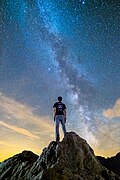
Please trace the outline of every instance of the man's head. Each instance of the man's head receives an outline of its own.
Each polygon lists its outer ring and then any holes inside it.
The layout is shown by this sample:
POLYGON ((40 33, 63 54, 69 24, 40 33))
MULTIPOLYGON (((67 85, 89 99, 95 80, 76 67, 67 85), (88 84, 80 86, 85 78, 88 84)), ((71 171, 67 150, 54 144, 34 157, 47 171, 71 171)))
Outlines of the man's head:
POLYGON ((58 98, 59 103, 60 102, 62 101, 62 97, 60 95, 58 98))

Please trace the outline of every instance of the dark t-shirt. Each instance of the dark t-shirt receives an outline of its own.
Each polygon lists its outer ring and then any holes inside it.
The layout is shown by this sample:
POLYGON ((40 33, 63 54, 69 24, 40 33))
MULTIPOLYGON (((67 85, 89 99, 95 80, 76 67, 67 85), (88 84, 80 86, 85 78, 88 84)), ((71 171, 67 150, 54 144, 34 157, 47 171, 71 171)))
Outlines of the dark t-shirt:
POLYGON ((64 112, 63 112, 66 108, 65 104, 61 102, 56 102, 53 106, 53 108, 56 107, 56 115, 64 115, 64 112))

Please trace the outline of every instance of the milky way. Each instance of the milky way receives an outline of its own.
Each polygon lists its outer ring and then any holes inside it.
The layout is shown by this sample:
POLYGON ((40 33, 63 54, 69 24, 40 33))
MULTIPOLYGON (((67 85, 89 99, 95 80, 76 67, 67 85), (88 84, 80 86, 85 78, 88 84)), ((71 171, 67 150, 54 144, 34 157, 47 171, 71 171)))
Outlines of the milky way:
MULTIPOLYGON (((99 149, 100 152, 106 155, 107 153, 103 153, 100 149, 104 148, 108 153, 108 148, 114 153, 120 150, 120 134, 119 130, 120 124, 120 53, 120 5, 119 1, 85 0, 65 0, 49 0, 45 1, 41 0, 32 1, 24 0, 7 0, 0 3, 0 84, 1 98, 6 97, 33 108, 34 114, 40 117, 50 116, 52 122, 52 106, 58 95, 62 95, 68 110, 67 129, 75 131, 88 140, 89 143, 99 149), (106 139, 108 143, 106 146, 106 139)), ((12 125, 19 125, 15 119, 10 121, 6 117, 6 113, 3 107, 1 111, 1 125, 4 126, 3 121, 12 125)), ((31 128, 29 126, 25 128, 31 128)))

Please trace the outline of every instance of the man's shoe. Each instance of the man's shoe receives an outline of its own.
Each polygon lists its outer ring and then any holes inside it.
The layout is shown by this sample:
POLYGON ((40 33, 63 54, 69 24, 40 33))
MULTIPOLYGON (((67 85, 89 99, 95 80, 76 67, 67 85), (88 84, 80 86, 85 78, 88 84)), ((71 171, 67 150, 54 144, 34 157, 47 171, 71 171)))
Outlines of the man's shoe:
POLYGON ((56 142, 59 142, 60 138, 59 137, 59 133, 56 138, 56 142))

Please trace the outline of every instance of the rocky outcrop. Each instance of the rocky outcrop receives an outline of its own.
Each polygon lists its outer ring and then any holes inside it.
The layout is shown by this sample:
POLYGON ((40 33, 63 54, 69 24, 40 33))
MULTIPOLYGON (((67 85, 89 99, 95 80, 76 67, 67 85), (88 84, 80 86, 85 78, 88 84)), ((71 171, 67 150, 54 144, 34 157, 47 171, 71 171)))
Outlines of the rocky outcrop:
POLYGON ((12 157, 0 164, 0 179, 3 180, 7 179, 11 180, 15 179, 26 180, 120 180, 120 178, 111 171, 108 170, 100 164, 93 151, 86 141, 73 132, 71 132, 66 134, 62 142, 58 143, 54 141, 50 143, 48 147, 44 149, 42 153, 39 157, 31 152, 27 151, 22 152, 22 153, 12 157))
POLYGON ((34 162, 38 159, 38 155, 36 155, 30 151, 23 151, 23 152, 12 157, 4 161, 0 164, 0 180, 7 180, 12 179, 17 180, 21 179, 21 178, 29 173, 29 171, 33 165, 34 162))
POLYGON ((120 176, 120 154, 119 152, 116 156, 108 158, 100 157, 102 156, 97 156, 98 159, 100 163, 108 169, 114 172, 115 173, 119 176, 120 176))

